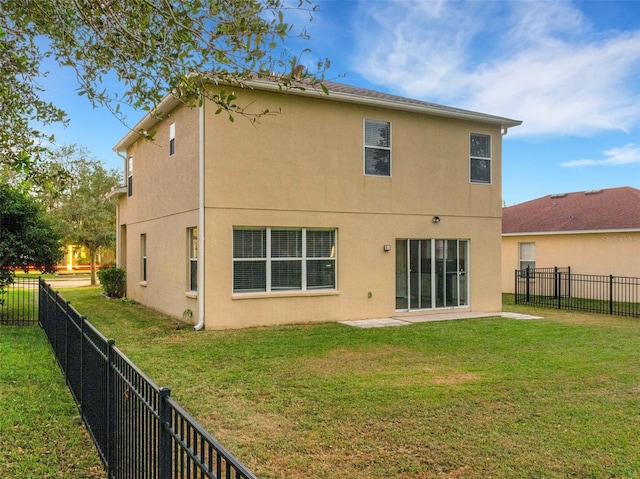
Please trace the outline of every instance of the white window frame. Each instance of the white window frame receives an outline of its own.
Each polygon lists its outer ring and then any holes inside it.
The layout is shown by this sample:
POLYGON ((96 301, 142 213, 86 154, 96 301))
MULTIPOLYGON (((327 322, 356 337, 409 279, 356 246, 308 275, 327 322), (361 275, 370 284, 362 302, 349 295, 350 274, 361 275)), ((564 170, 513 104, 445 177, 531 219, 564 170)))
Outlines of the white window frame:
POLYGON ((169 156, 173 156, 175 153, 175 123, 171 123, 169 126, 169 156))
POLYGON ((519 242, 518 245, 518 249, 519 261, 518 265, 520 270, 525 270, 528 265, 531 269, 535 269, 536 259, 535 242, 519 242), (524 250, 528 249, 528 251, 524 250))
POLYGON ((197 285, 198 277, 198 227, 191 227, 187 229, 187 255, 188 259, 187 266, 187 291, 194 293, 198 292, 198 283, 197 285), (195 271, 193 270, 195 265, 195 271))
POLYGON ((265 232, 265 257, 235 258, 233 248, 233 238, 232 242, 232 294, 275 293, 289 293, 313 291, 337 291, 337 252, 338 230, 334 228, 287 228, 255 227, 234 227, 233 232, 240 230, 265 232), (265 262, 265 289, 236 290, 234 276, 235 264, 243 262, 265 262), (272 267, 274 263, 281 261, 292 261, 297 260, 301 261, 300 288, 277 288, 272 286, 272 267), (300 256, 292 257, 272 256, 272 231, 301 231, 301 251, 300 256), (307 255, 307 234, 311 231, 331 231, 333 235, 333 243, 330 256, 326 257, 313 257, 307 255), (314 261, 333 261, 333 286, 308 286, 308 264, 314 261))
POLYGON ((147 237, 146 233, 140 235, 140 255, 141 259, 140 268, 141 268, 140 272, 141 284, 146 284, 147 280, 147 269, 148 265, 147 256, 147 237))
POLYGON ((469 179, 470 183, 477 184, 491 185, 493 180, 492 163, 492 139, 491 135, 476 133, 470 133, 469 140, 469 179), (487 181, 475 179, 472 176, 473 169, 472 165, 474 161, 488 161, 489 167, 489 180, 487 181), (487 157, 483 156, 475 155, 473 153, 472 143, 473 137, 483 137, 488 139, 489 143, 489 149, 487 157))
POLYGON ((133 157, 128 157, 127 160, 127 196, 129 197, 133 196, 133 157))
POLYGON ((370 176, 388 178, 392 177, 392 125, 390 121, 373 119, 369 118, 364 118, 363 123, 363 172, 365 176, 370 176), (388 174, 380 174, 367 172, 367 149, 375 149, 389 152, 389 170, 388 174), (367 144, 367 134, 366 136, 367 124, 368 122, 381 124, 383 123, 388 125, 389 131, 388 146, 384 146, 369 144, 367 144))

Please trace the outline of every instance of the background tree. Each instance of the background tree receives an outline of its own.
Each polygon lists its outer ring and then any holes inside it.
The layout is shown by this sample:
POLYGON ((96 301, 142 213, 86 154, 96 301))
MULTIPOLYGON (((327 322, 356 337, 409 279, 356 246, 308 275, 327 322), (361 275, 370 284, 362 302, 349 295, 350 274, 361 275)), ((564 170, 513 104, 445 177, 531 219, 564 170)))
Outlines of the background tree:
POLYGON ((295 31, 284 17, 291 10, 311 13, 316 9, 306 0, 301 0, 296 7, 289 7, 289 0, 239 0, 227 1, 205 0, 3 0, 0 4, 0 162, 8 168, 28 173, 32 179, 38 179, 41 156, 53 138, 32 126, 36 122, 44 124, 66 120, 63 111, 40 99, 38 79, 47 72, 41 71, 42 60, 51 55, 61 65, 73 67, 77 74, 80 94, 85 95, 96 106, 107 107, 124 121, 120 108, 121 103, 163 115, 155 109, 165 94, 171 93, 191 105, 196 105, 206 97, 218 104, 220 112, 243 115, 255 119, 268 112, 250 112, 236 103, 233 88, 214 91, 208 86, 219 83, 243 86, 247 79, 267 76, 284 88, 300 88, 317 85, 326 91, 319 81, 328 65, 326 61, 317 63, 312 73, 300 66, 300 55, 291 55, 283 43, 294 38, 307 38, 305 30, 295 31), (121 89, 112 89, 115 82, 121 89))
POLYGON ((116 216, 114 200, 107 198, 107 194, 122 182, 121 175, 115 170, 106 170, 100 161, 91 157, 86 148, 75 145, 59 148, 60 161, 69 174, 68 183, 54 198, 46 197, 45 201, 50 209, 52 216, 58 220, 64 233, 64 238, 68 243, 86 247, 91 260, 91 284, 96 285, 96 260, 100 248, 113 246, 115 242, 116 216))
POLYGON ((62 256, 61 247, 61 235, 55 224, 46 214, 43 208, 28 194, 4 182, 0 182, 0 291, 8 284, 12 283, 15 270, 20 269, 27 271, 30 266, 44 272, 55 272, 55 266, 62 256))

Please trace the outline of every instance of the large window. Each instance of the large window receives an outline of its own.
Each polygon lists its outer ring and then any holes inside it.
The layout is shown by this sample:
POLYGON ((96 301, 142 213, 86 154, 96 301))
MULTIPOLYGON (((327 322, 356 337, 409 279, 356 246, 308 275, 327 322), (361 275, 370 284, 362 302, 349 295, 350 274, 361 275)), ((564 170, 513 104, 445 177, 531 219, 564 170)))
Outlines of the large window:
POLYGON ((188 254, 189 258, 188 265, 188 283, 189 291, 196 292, 198 288, 198 247, 198 229, 194 227, 192 228, 188 228, 187 232, 188 242, 188 254))
POLYGON ((297 290, 336 289, 336 230, 310 229, 282 229, 270 228, 252 229, 236 228, 233 232, 233 291, 237 293, 252 292, 272 292, 297 290))
POLYGON ((391 176, 391 122, 365 119, 364 124, 364 175, 385 176, 391 176))
POLYGON ((473 183, 491 184, 491 139, 490 135, 472 134, 470 136, 470 181, 473 183))

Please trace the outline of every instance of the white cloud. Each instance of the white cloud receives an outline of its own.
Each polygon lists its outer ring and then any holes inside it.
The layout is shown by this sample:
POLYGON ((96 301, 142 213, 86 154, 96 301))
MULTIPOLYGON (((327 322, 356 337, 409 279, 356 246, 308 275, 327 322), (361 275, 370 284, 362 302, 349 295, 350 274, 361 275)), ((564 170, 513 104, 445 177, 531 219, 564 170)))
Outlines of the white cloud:
POLYGON ((624 146, 610 149, 603 152, 606 158, 597 160, 589 159, 579 159, 561 163, 561 166, 568 167, 596 166, 611 165, 624 165, 640 163, 640 146, 631 143, 624 146))
POLYGON ((359 14, 361 19, 355 27, 356 51, 354 58, 359 72, 370 81, 409 96, 523 120, 523 126, 513 129, 513 135, 586 135, 605 130, 629 130, 640 123, 640 30, 625 32, 596 32, 580 11, 569 2, 446 2, 387 1, 383 2, 363 2, 359 14))

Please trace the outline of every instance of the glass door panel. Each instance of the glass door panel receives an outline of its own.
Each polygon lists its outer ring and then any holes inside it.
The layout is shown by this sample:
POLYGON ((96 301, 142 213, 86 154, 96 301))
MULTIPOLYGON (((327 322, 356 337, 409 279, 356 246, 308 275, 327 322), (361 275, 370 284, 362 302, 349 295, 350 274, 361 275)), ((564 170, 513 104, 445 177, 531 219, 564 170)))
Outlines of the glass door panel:
POLYGON ((407 251, 407 240, 396 240, 396 309, 399 310, 408 309, 408 271, 407 266, 408 262, 407 251))
POLYGON ((459 306, 466 306, 468 303, 468 293, 467 272, 468 268, 467 263, 467 252, 468 242, 465 240, 460 240, 458 247, 458 264, 459 300, 459 306))
POLYGON ((435 266, 434 277, 436 302, 434 307, 440 308, 445 306, 446 282, 445 280, 446 264, 446 240, 435 240, 435 266))
POLYGON ((410 309, 420 309, 420 278, 421 274, 420 249, 420 240, 409 240, 409 267, 410 271, 409 276, 410 300, 410 309))
POLYGON ((432 261, 431 240, 420 240, 420 302, 419 307, 422 309, 432 308, 432 261))
POLYGON ((396 240, 396 310, 412 310, 455 307, 468 305, 468 282, 467 278, 468 260, 468 240, 422 239, 396 240))

